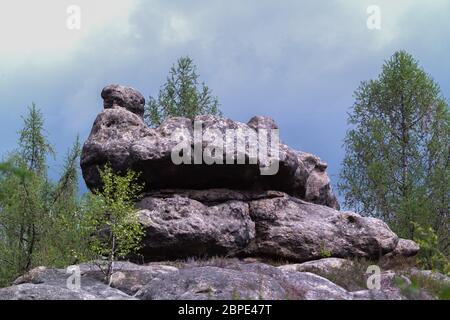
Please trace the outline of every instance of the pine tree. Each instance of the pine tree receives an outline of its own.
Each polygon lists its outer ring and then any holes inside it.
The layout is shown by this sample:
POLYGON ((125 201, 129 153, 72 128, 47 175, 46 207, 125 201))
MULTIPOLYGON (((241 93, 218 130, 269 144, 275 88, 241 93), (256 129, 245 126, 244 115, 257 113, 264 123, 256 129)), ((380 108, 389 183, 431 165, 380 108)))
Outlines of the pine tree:
POLYGON ((23 128, 20 133, 18 150, 9 155, 6 162, 1 164, 0 169, 0 286, 5 285, 19 275, 38 265, 62 267, 75 261, 74 254, 83 251, 85 243, 80 232, 81 220, 78 195, 78 161, 80 153, 80 144, 77 138, 65 162, 64 171, 58 183, 54 183, 48 179, 46 158, 50 155, 54 155, 53 150, 45 135, 43 115, 34 103, 24 121, 23 128))
POLYGON ((45 135, 44 126, 44 120, 41 112, 33 102, 31 107, 29 107, 29 112, 27 117, 23 118, 24 126, 20 133, 19 146, 20 144, 20 153, 29 170, 38 174, 44 174, 46 167, 46 157, 49 155, 54 155, 54 151, 51 145, 49 144, 45 135))
POLYGON ((417 237, 416 226, 431 227, 439 236, 439 247, 443 250, 449 249, 449 163, 450 140, 449 129, 449 108, 447 102, 442 96, 438 85, 418 64, 409 53, 402 51, 395 53, 383 66, 382 71, 377 79, 363 82, 355 93, 355 101, 348 120, 351 128, 347 133, 344 144, 346 152, 341 173, 339 187, 345 196, 345 205, 359 212, 382 218, 401 236, 413 239, 417 237))
POLYGON ((193 118, 197 115, 206 114, 220 115, 218 98, 212 96, 209 88, 203 83, 199 83, 196 67, 193 63, 192 59, 188 57, 182 57, 177 61, 177 65, 172 66, 166 81, 159 93, 158 98, 150 97, 146 108, 145 119, 150 126, 159 126, 167 117, 182 117, 193 118))
MULTIPOLYGON (((43 222, 47 220, 49 212, 51 188, 47 175, 47 165, 46 160, 49 155, 54 155, 53 149, 45 136, 44 123, 44 118, 40 111, 33 102, 32 106, 28 108, 28 113, 27 117, 23 117, 23 127, 20 132, 18 156, 14 157, 17 167, 26 168, 30 173, 30 178, 16 181, 16 200, 10 203, 10 214, 14 219, 18 219, 16 227, 18 230, 18 238, 19 255, 21 258, 18 268, 20 272, 28 271, 33 265, 36 254, 46 226, 43 222)), ((12 223, 11 228, 15 228, 12 223)))
POLYGON ((78 135, 72 147, 68 152, 65 159, 63 172, 59 181, 56 188, 56 192, 54 196, 54 202, 62 199, 68 200, 68 199, 72 200, 78 196, 79 162, 78 162, 81 155, 81 144, 78 135))
POLYGON ((46 265, 64 266, 78 262, 84 254, 87 247, 87 242, 81 228, 84 219, 79 194, 79 159, 81 152, 81 147, 78 135, 72 147, 68 152, 64 162, 63 171, 59 180, 55 185, 51 199, 50 214, 47 224, 48 226, 45 240, 45 248, 46 254, 44 258, 46 265))

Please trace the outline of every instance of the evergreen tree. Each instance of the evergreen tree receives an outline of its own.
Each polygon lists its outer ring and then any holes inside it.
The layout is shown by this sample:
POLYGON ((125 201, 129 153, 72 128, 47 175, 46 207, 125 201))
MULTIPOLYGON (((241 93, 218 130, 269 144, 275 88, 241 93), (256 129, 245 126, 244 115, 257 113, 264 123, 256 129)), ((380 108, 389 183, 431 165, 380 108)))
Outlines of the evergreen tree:
POLYGON ((77 137, 72 147, 68 152, 65 159, 62 174, 58 182, 54 185, 50 209, 50 216, 47 222, 48 226, 45 241, 45 250, 46 254, 43 259, 47 265, 65 266, 79 262, 85 253, 87 243, 85 236, 82 232, 83 214, 82 207, 80 201, 78 184, 79 176, 79 159, 81 152, 81 147, 79 137, 77 137))
POLYGON ((46 157, 50 154, 55 155, 52 147, 48 142, 45 135, 44 126, 44 120, 41 112, 33 102, 31 107, 29 107, 29 112, 27 117, 23 118, 24 126, 20 133, 19 146, 20 144, 20 154, 23 160, 28 166, 29 170, 38 174, 43 174, 46 169, 46 157))
POLYGON ((54 201, 63 201, 65 200, 74 201, 78 196, 79 187, 78 189, 79 169, 79 159, 81 155, 81 144, 78 135, 72 147, 68 152, 65 159, 63 172, 59 181, 56 188, 56 192, 54 196, 54 201))
POLYGON ((10 173, 11 173, 24 179, 28 176, 28 170, 26 170, 16 167, 9 161, 5 162, 0 163, 0 176, 3 175, 10 173))
POLYGON ((53 149, 45 136, 43 115, 34 103, 28 109, 28 113, 27 117, 23 117, 23 127, 20 132, 19 143, 19 148, 16 154, 12 156, 11 161, 14 165, 22 170, 28 170, 29 174, 29 179, 18 179, 13 175, 9 175, 9 191, 12 193, 6 201, 7 204, 4 212, 6 216, 1 221, 7 221, 9 230, 12 231, 13 240, 15 235, 17 240, 17 254, 18 260, 17 271, 22 272, 29 270, 32 266, 41 240, 46 226, 44 223, 49 213, 51 186, 47 177, 47 167, 46 160, 48 155, 54 155, 53 149))
POLYGON ((188 57, 182 57, 177 61, 177 65, 172 66, 168 75, 166 82, 159 92, 158 98, 150 97, 146 108, 145 119, 150 126, 159 126, 167 117, 182 117, 193 118, 197 115, 206 114, 220 115, 221 113, 218 108, 219 104, 217 98, 212 96, 209 88, 203 83, 199 83, 196 67, 193 63, 192 59, 188 57))
POLYGON ((359 212, 382 218, 401 236, 414 239, 418 237, 417 226, 433 229, 439 237, 439 249, 449 252, 449 184, 450 180, 449 163, 450 140, 449 127, 449 108, 447 102, 442 96, 438 85, 418 64, 409 53, 401 51, 395 53, 383 66, 382 71, 377 79, 363 82, 355 93, 355 101, 348 120, 351 128, 347 133, 344 144, 346 152, 341 173, 339 187, 345 196, 345 205, 359 212))
POLYGON ((44 133, 44 119, 39 109, 33 104, 24 120, 24 126, 20 132, 19 147, 17 151, 12 153, 0 167, 0 286, 9 284, 14 278, 36 266, 41 265, 62 267, 75 261, 74 253, 83 251, 84 242, 80 231, 81 220, 78 196, 78 160, 80 153, 80 143, 77 139, 65 162, 64 171, 58 183, 51 182, 47 176, 47 165, 46 160, 49 155, 54 155, 53 150, 44 133))

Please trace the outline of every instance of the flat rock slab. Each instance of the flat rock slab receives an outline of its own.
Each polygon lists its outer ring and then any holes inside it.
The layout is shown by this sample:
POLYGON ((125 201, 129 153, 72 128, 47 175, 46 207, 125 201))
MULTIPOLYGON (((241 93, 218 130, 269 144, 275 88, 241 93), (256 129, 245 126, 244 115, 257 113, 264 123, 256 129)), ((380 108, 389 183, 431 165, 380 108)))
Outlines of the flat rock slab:
POLYGON ((338 211, 331 208, 306 202, 278 191, 255 192, 220 189, 207 190, 167 190, 148 195, 138 202, 140 220, 146 230, 141 252, 148 261, 166 259, 178 259, 193 256, 213 256, 218 255, 244 257, 262 257, 301 262, 319 259, 327 256, 344 258, 353 257, 362 257, 376 259, 394 250, 397 246, 398 238, 385 223, 378 219, 363 217, 355 213, 338 211))

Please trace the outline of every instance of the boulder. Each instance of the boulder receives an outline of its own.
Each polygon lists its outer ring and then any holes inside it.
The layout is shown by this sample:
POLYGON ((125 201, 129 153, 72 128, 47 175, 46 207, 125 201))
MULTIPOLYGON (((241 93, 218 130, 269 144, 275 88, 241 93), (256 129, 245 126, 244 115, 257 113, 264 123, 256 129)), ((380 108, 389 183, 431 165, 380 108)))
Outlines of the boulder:
POLYGON ((14 281, 13 286, 0 289, 0 300, 131 300, 135 298, 117 289, 111 287, 102 281, 102 275, 94 266, 90 266, 86 269, 87 265, 80 266, 81 276, 80 283, 81 285, 79 289, 73 288, 67 285, 69 278, 72 274, 63 269, 59 269, 40 267, 34 269, 14 281))
POLYGON ((323 258, 327 256, 344 258, 353 257, 362 257, 375 259, 395 249, 399 238, 379 219, 363 217, 355 213, 338 211, 331 208, 306 202, 279 191, 266 191, 262 192, 219 189, 208 190, 163 190, 149 194, 137 203, 140 219, 146 231, 142 244, 142 253, 147 260, 186 258, 192 256, 209 256, 220 255, 244 257, 255 256, 301 262, 323 258))
POLYGON ((348 300, 352 299, 351 293, 338 285, 323 277, 307 272, 299 272, 287 270, 263 263, 258 262, 254 263, 251 262, 247 263, 236 263, 226 267, 239 271, 243 273, 252 272, 275 279, 282 285, 286 292, 285 299, 302 300, 348 300))
MULTIPOLYGON (((76 291, 53 285, 39 284, 39 285, 28 283, 22 284, 0 289, 0 300, 96 300, 105 299, 105 296, 96 295, 85 291, 76 291)), ((109 295, 111 292, 107 292, 109 297, 114 296, 118 301, 124 298, 120 295, 109 295)), ((126 298, 131 299, 131 296, 126 298)))
POLYGON ((304 300, 342 300, 351 299, 352 295, 345 290, 326 279, 309 273, 301 273, 279 270, 272 266, 259 263, 239 263, 223 267, 208 266, 185 268, 176 273, 167 274, 152 280, 136 294, 136 298, 147 300, 161 299, 204 300, 217 299, 221 300, 225 299, 232 300, 243 299, 258 300, 262 299, 271 300, 299 299, 304 300))
POLYGON ((409 271, 411 275, 411 276, 428 279, 431 281, 434 281, 442 284, 448 287, 450 287, 450 277, 446 275, 436 271, 430 270, 422 270, 415 268, 411 268, 409 271))
MULTIPOLYGON (((135 299, 146 300, 212 300, 221 299, 235 300, 239 299, 296 300, 353 300, 384 299, 395 300, 412 298, 427 299, 436 298, 423 289, 414 292, 414 296, 404 295, 405 288, 398 280, 407 285, 412 283, 406 276, 386 269, 381 275, 381 285, 379 289, 368 289, 364 287, 351 291, 321 276, 311 273, 292 270, 287 266, 275 266, 265 263, 238 259, 216 258, 205 260, 176 261, 177 267, 158 263, 143 264, 139 265, 128 262, 115 262, 115 268, 111 281, 111 287, 104 283, 103 275, 95 264, 86 263, 77 266, 81 273, 80 288, 76 290, 68 288, 67 283, 71 274, 62 269, 39 267, 18 278, 12 286, 0 290, 0 300, 125 300, 135 299)), ((324 260, 323 265, 333 263, 324 260)))
POLYGON ((138 202, 137 206, 143 209, 139 213, 140 220, 145 229, 145 236, 142 242, 141 252, 146 258, 151 260, 184 258, 192 256, 232 255, 246 248, 255 237, 255 224, 250 218, 248 205, 244 202, 232 200, 214 205, 208 206, 196 200, 180 195, 175 195, 167 198, 147 197, 138 202))
POLYGON ((121 107, 126 109, 142 118, 144 114, 145 99, 140 92, 132 88, 119 85, 109 85, 102 90, 101 96, 104 100, 104 109, 120 108, 121 107))
POLYGON ((253 190, 278 190, 307 201, 339 209, 338 201, 332 191, 330 181, 326 172, 327 165, 316 156, 295 150, 282 143, 276 144, 277 138, 271 135, 272 130, 278 130, 275 123, 270 117, 253 117, 247 124, 220 117, 209 115, 196 116, 193 120, 179 117, 169 118, 157 128, 149 128, 145 123, 143 117, 144 100, 141 94, 134 89, 116 85, 103 88, 104 110, 96 118, 89 137, 82 148, 81 167, 86 184, 91 190, 101 188, 99 169, 108 162, 116 172, 130 169, 140 172, 147 191, 170 188, 197 189, 223 188, 253 190), (172 151, 185 146, 177 154, 185 159, 189 159, 192 164, 173 162, 172 151), (193 164, 196 159, 202 163, 193 164), (195 124, 201 124, 198 129, 195 124))
POLYGON ((358 300, 433 300, 437 298, 424 288, 420 289, 416 288, 410 289, 412 283, 408 276, 387 269, 380 274, 380 289, 366 289, 352 292, 353 299, 358 300))
POLYGON ((385 223, 378 219, 361 216, 355 213, 337 211, 328 207, 309 203, 286 195, 282 197, 257 200, 249 203, 250 213, 256 225, 256 238, 251 249, 255 254, 263 256, 281 257, 289 260, 302 262, 327 257, 362 257, 370 259, 377 259, 383 255, 392 251, 396 246, 398 238, 385 223))
POLYGON ((302 263, 298 264, 292 264, 284 265, 277 268, 287 271, 307 272, 323 274, 330 274, 337 271, 340 271, 345 268, 350 269, 354 263, 350 260, 339 258, 322 258, 324 259, 315 260, 302 263))
POLYGON ((176 273, 162 276, 152 280, 139 291, 137 292, 136 297, 145 300, 192 300, 227 299, 231 300, 244 299, 275 299, 279 300, 284 298, 285 292, 280 284, 273 279, 266 277, 262 277, 255 273, 244 273, 233 270, 207 266, 183 269, 176 273))
POLYGON ((395 249, 388 255, 391 257, 400 256, 404 257, 408 257, 415 256, 418 252, 420 249, 419 245, 415 242, 413 240, 403 239, 400 238, 395 249))
POLYGON ((368 289, 356 291, 352 292, 353 296, 355 300, 404 300, 407 298, 402 295, 401 289, 397 283, 396 279, 401 277, 402 281, 409 283, 411 282, 407 277, 403 276, 398 276, 392 271, 385 271, 380 274, 380 289, 368 289))
POLYGON ((159 276, 169 273, 178 271, 177 267, 157 263, 146 265, 140 265, 127 262, 115 262, 115 270, 111 276, 110 282, 110 286, 124 292, 129 295, 133 295, 151 280, 159 276))

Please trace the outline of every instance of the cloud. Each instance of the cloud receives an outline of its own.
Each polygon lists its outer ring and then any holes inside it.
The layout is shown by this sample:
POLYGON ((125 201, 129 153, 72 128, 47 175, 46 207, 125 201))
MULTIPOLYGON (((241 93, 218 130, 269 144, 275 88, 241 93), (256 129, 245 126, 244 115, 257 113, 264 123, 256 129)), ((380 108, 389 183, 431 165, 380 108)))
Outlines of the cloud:
POLYGON ((69 1, 65 0, 43 0, 37 1, 15 0, 9 0, 0 2, 0 37, 2 41, 2 49, 0 53, 0 58, 20 64, 26 59, 43 60, 59 59, 61 55, 67 55, 72 50, 80 46, 87 37, 109 30, 116 31, 126 29, 129 13, 135 4, 134 0, 111 1, 99 0, 92 1, 86 0, 69 1), (71 5, 76 5, 80 7, 82 20, 81 29, 76 31, 69 30, 66 23, 69 16, 67 9, 71 5))

